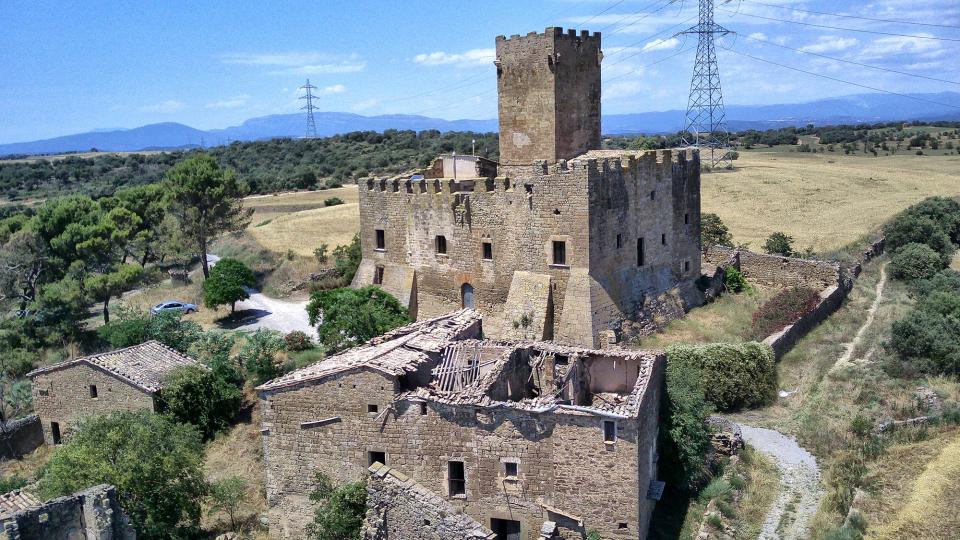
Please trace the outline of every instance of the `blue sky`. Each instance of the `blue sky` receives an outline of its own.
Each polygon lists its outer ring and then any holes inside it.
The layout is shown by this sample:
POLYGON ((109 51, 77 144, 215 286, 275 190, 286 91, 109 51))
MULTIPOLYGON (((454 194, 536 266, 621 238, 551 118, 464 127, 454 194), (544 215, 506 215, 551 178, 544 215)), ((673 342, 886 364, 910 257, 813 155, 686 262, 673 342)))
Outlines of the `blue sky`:
MULTIPOLYGON (((445 1, 410 0, 393 2, 322 0, 318 2, 108 1, 62 2, 3 0, 0 7, 4 30, 0 35, 0 143, 50 137, 100 128, 131 127, 170 120, 205 129, 233 126, 250 117, 298 111, 298 88, 308 76, 320 90, 319 109, 366 114, 409 113, 445 118, 492 118, 497 115, 493 60, 494 37, 559 26, 603 31, 603 113, 623 113, 685 108, 696 41, 673 33, 695 23, 696 1, 641 0, 445 1)), ((959 85, 894 74, 838 62, 765 43, 941 79, 960 80, 960 29, 871 21, 809 13, 817 11, 960 27, 960 3, 956 0, 875 0, 871 2, 840 0, 770 0, 718 2, 717 22, 739 33, 721 40, 722 46, 795 67, 897 92, 959 91, 959 85), (776 19, 916 36, 879 35, 768 20, 776 19), (955 41, 926 40, 933 35, 955 41)), ((719 59, 726 103, 749 104, 795 102, 866 91, 859 88, 775 67, 720 48, 719 59)))

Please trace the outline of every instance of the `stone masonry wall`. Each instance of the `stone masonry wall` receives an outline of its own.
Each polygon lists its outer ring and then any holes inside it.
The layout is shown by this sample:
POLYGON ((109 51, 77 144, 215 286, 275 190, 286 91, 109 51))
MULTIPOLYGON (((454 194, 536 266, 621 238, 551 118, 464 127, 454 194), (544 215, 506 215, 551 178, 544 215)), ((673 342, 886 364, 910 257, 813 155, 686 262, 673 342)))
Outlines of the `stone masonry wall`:
POLYGON ((32 394, 35 411, 40 418, 43 426, 44 440, 47 444, 53 444, 51 422, 58 422, 62 437, 67 436, 73 424, 87 416, 108 414, 115 411, 154 410, 153 396, 104 371, 85 364, 78 364, 59 370, 39 374, 33 379, 32 394), (97 385, 97 398, 91 398, 89 385, 97 385))
POLYGON ((495 534, 437 494, 425 488, 401 472, 376 462, 370 469, 371 474, 368 483, 367 513, 362 532, 363 540, 495 540, 495 534))
POLYGON ((54 499, 35 509, 22 511, 0 522, 0 540, 135 540, 136 535, 134 530, 122 508, 118 505, 116 490, 113 486, 100 485, 72 495, 54 499))
POLYGON ((811 260, 758 253, 721 246, 711 246, 704 257, 704 262, 719 262, 724 265, 732 256, 739 260, 739 269, 748 280, 761 284, 780 287, 805 286, 819 290, 838 285, 840 281, 840 264, 832 262, 811 260))
POLYGON ((392 401, 400 383, 374 371, 363 371, 340 375, 294 389, 263 393, 264 450, 271 535, 277 538, 300 538, 314 508, 308 497, 314 486, 314 471, 322 471, 338 482, 358 480, 366 474, 371 452, 384 452, 386 465, 404 473, 487 527, 493 518, 521 521, 521 539, 535 539, 544 520, 556 521, 564 532, 578 538, 588 529, 596 529, 606 538, 644 538, 653 504, 645 499, 646 489, 653 475, 659 394, 663 367, 662 356, 656 363, 643 401, 640 419, 618 419, 618 440, 612 445, 603 442, 603 418, 587 413, 535 413, 505 408, 490 408, 429 402, 423 409, 418 401, 392 401), (461 496, 448 494, 448 461, 464 461, 467 494, 461 496), (506 478, 504 461, 518 462, 518 478, 506 478), (377 406, 377 412, 368 412, 370 404, 377 406), (573 517, 585 519, 582 528, 573 517))
POLYGON ((40 418, 36 415, 32 415, 8 422, 0 431, 0 459, 16 459, 31 452, 44 443, 44 436, 40 418))

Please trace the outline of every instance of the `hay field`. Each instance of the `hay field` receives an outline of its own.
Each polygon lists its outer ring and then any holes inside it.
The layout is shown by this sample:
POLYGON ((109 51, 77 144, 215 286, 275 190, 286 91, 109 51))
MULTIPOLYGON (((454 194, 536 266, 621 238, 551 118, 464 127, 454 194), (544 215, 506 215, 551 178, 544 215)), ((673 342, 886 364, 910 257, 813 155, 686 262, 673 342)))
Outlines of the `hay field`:
POLYGON ((328 243, 331 252, 338 245, 348 244, 359 229, 359 216, 357 185, 349 185, 344 187, 319 191, 248 197, 244 202, 245 206, 255 210, 247 233, 263 246, 274 252, 283 253, 291 251, 300 256, 313 257, 313 250, 323 243, 328 243), (345 204, 324 208, 324 200, 335 196, 343 200, 345 204))
POLYGON ((811 246, 818 252, 838 249, 875 229, 895 213, 930 195, 960 195, 960 156, 927 156, 899 155, 884 157, 869 157, 789 152, 776 152, 741 152, 734 172, 705 173, 702 178, 702 209, 719 215, 730 228, 736 242, 749 242, 754 249, 758 249, 772 232, 781 231, 795 238, 794 246, 799 249, 811 246))

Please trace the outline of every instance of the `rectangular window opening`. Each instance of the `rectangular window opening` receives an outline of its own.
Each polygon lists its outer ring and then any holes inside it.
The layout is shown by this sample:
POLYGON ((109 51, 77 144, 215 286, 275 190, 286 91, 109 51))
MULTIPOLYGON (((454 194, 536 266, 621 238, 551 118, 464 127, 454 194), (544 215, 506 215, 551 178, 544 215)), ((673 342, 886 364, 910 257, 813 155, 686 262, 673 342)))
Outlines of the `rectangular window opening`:
POLYGON ((465 466, 463 461, 448 461, 448 480, 449 496, 461 496, 465 495, 465 466))
POLYGON ((684 264, 684 271, 687 272, 690 270, 690 261, 685 261, 684 264))
POLYGON ((620 530, 624 530, 628 528, 628 526, 627 522, 618 522, 618 524, 617 528, 620 530))
POLYGON ((506 477, 518 477, 518 463, 514 462, 505 462, 504 465, 505 470, 504 471, 506 477))
POLYGON ((384 270, 384 266, 375 266, 375 272, 373 280, 374 285, 383 285, 384 270))
POLYGON ((89 385, 89 392, 90 398, 95 399, 99 398, 98 397, 98 390, 96 385, 89 385))
POLYGON ((666 245, 667 243, 665 234, 661 234, 661 243, 662 245, 666 245))
POLYGON ((385 250, 385 231, 381 229, 376 229, 376 249, 381 250, 385 250))
POLYGON ((655 200, 656 193, 655 190, 650 192, 650 199, 651 201, 655 200))
POLYGON ((606 420, 603 422, 604 442, 611 443, 616 442, 616 422, 611 420, 606 420))
POLYGON ((616 248, 619 249, 622 247, 622 234, 617 233, 616 238, 616 248))
POLYGON ((644 266, 645 262, 645 253, 644 238, 637 238, 637 266, 644 266))
POLYGON ((386 456, 385 452, 375 451, 368 451, 368 465, 371 466, 375 463, 380 463, 386 465, 386 456))
POLYGON ((436 238, 436 254, 447 254, 447 245, 446 238, 439 234, 436 238))
POLYGON ((494 532, 496 540, 520 540, 522 532, 521 523, 518 521, 495 518, 491 518, 490 530, 494 532))
POLYGON ((50 425, 53 443, 55 445, 61 444, 62 440, 61 435, 60 426, 58 422, 51 422, 50 425))
POLYGON ((684 216, 684 222, 685 224, 689 224, 689 213, 685 213, 684 216))
POLYGON ((553 265, 566 265, 566 245, 565 241, 553 241, 553 265))
POLYGON ((482 241, 482 256, 484 260, 493 260, 492 242, 490 241, 482 241))
POLYGON ((379 410, 379 406, 376 404, 368 404, 367 407, 367 412, 370 413, 377 413, 379 410))
POLYGON ((420 403, 420 415, 427 415, 428 413, 428 408, 426 403, 420 403))

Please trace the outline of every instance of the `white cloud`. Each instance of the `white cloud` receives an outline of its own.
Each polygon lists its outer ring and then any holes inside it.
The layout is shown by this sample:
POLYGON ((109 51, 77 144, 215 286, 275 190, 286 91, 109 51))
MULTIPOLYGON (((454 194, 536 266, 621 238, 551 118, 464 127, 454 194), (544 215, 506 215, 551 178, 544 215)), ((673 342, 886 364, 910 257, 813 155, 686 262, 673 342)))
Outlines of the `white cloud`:
POLYGON ((350 106, 350 109, 355 112, 358 112, 368 110, 376 106, 379 102, 379 100, 371 98, 369 99, 357 102, 350 106))
POLYGON ((313 64, 294 67, 271 71, 270 74, 277 75, 312 75, 323 74, 346 73, 359 72, 364 70, 366 66, 366 62, 342 61, 343 62, 324 64, 313 64))
POLYGON ((431 66, 455 64, 462 67, 484 65, 489 64, 495 60, 495 49, 491 48, 475 49, 469 50, 463 53, 449 53, 441 51, 425 54, 419 54, 414 57, 412 61, 419 64, 431 66))
POLYGON ((630 97, 638 94, 644 91, 644 85, 639 80, 624 80, 610 83, 603 91, 603 99, 618 99, 630 97))
POLYGON ((844 38, 833 36, 820 36, 815 43, 801 47, 800 50, 806 52, 819 53, 838 52, 847 50, 859 44, 859 41, 855 38, 844 38))
POLYGON ((756 33, 752 33, 747 37, 754 39, 765 41, 768 41, 768 36, 765 34, 761 32, 754 32, 756 33))
POLYGON ((358 72, 365 70, 366 64, 357 54, 345 55, 335 55, 318 52, 286 52, 284 53, 230 53, 221 55, 221 61, 227 64, 280 68, 272 70, 269 74, 280 75, 305 75, 358 72))
POLYGON ((170 113, 178 111, 184 108, 185 104, 176 100, 168 100, 157 103, 137 108, 141 112, 156 113, 170 113))
MULTIPOLYGON (((916 58, 929 59, 938 57, 945 53, 940 43, 934 40, 912 37, 892 36, 877 39, 864 48, 859 57, 867 59, 887 58, 894 55, 908 54, 916 58)), ((916 35, 932 37, 930 34, 920 33, 916 35)))
POLYGON ((657 39, 646 44, 642 50, 646 52, 662 50, 670 50, 675 48, 680 45, 680 40, 675 37, 667 39, 657 39))
POLYGON ((213 102, 206 104, 206 108, 215 108, 230 109, 243 107, 247 103, 251 96, 244 94, 222 100, 213 102))
POLYGON ((338 84, 330 86, 324 87, 319 89, 316 95, 326 95, 337 94, 342 93, 346 91, 346 87, 342 84, 338 84))

